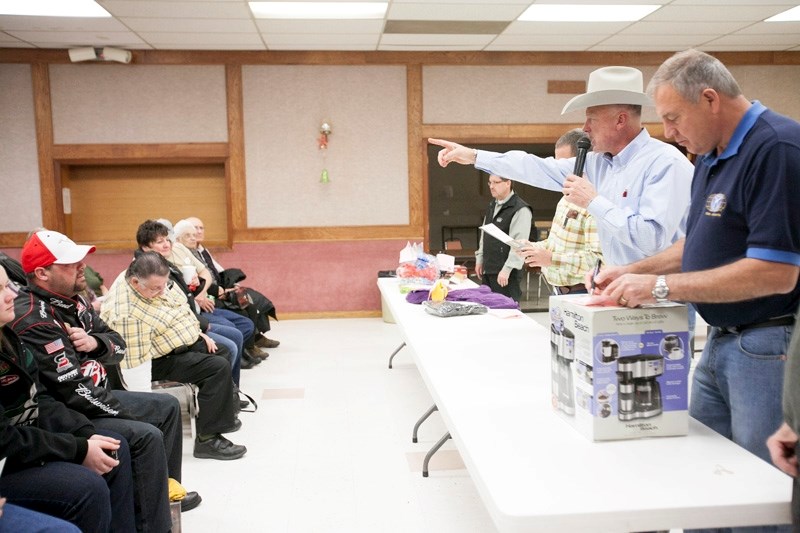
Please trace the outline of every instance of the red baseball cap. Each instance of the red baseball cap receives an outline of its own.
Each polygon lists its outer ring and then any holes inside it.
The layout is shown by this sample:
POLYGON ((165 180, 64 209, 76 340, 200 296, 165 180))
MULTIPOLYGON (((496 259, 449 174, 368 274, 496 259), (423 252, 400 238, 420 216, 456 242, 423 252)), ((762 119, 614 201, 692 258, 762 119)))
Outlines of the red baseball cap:
POLYGON ((89 254, 96 250, 95 246, 79 245, 64 235, 53 231, 44 230, 33 234, 24 245, 21 254, 21 263, 25 273, 30 273, 39 267, 45 267, 55 264, 72 264, 80 262, 89 254))

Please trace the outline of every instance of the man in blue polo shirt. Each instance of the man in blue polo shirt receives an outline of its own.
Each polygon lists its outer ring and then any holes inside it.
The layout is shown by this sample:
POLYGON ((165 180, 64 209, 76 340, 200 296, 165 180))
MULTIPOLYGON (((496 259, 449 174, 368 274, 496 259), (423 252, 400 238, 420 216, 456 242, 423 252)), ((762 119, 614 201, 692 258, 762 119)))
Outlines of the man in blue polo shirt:
POLYGON ((662 253, 626 267, 608 268, 595 279, 605 294, 630 307, 663 300, 691 301, 712 328, 692 384, 690 413, 694 417, 769 462, 770 458, 765 441, 782 423, 781 395, 785 357, 800 297, 800 209, 800 124, 745 98, 732 75, 720 61, 702 52, 690 50, 674 55, 659 68, 648 87, 665 127, 666 135, 699 156, 692 184, 692 197, 686 237, 662 253))

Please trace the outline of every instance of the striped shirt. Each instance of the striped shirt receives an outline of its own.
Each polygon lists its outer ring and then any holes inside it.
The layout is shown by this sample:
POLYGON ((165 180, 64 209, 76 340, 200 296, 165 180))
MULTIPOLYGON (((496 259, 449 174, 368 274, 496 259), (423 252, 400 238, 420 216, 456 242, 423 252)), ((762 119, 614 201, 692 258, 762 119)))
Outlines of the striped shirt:
POLYGON ((122 368, 134 368, 148 361, 168 354, 177 348, 194 344, 200 336, 200 326, 180 288, 170 284, 163 294, 153 298, 145 298, 127 282, 124 271, 113 283, 102 306, 101 316, 108 325, 122 335, 128 347, 126 356, 120 364, 122 368))

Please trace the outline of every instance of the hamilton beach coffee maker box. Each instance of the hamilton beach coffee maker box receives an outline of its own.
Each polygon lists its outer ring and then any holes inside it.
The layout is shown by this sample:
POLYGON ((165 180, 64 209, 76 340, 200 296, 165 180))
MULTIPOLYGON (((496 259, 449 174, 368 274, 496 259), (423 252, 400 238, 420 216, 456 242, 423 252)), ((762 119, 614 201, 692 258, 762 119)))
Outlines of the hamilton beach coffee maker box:
POLYGON ((584 305, 588 297, 584 295, 564 295, 550 297, 550 329, 552 396, 553 405, 557 412, 579 431, 594 441, 629 439, 647 437, 685 435, 688 431, 688 374, 691 360, 686 306, 679 304, 666 304, 642 308, 605 307, 584 305))

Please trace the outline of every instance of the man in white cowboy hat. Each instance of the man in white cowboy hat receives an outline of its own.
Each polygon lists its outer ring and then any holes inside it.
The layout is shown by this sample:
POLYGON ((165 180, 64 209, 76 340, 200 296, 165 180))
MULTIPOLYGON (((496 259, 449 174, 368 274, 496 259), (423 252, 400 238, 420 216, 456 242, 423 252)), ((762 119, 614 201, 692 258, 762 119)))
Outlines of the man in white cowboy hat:
POLYGON ((643 91, 642 72, 632 67, 612 66, 598 69, 590 73, 587 92, 570 100, 562 110, 562 114, 585 108, 586 119, 583 129, 592 141, 593 151, 586 156, 585 179, 573 174, 575 158, 564 159, 542 158, 518 150, 502 154, 469 148, 447 140, 429 139, 430 143, 442 146, 437 158, 442 167, 450 163, 474 164, 476 168, 545 189, 562 190, 569 201, 587 210, 595 218, 604 258, 609 264, 624 265, 655 254, 665 249, 683 235, 688 207, 693 166, 683 154, 673 146, 652 138, 641 125, 641 106, 653 104, 643 91))

